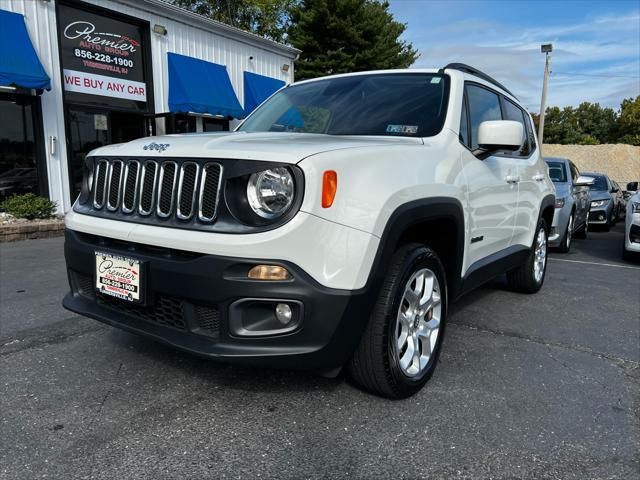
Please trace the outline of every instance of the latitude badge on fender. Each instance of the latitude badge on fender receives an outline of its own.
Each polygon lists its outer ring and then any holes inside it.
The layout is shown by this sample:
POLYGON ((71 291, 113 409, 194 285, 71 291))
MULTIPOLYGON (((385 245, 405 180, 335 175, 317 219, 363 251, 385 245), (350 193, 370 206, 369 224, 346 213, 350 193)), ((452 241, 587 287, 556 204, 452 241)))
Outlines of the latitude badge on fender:
POLYGON ((159 144, 154 142, 151 143, 143 146, 143 150, 154 150, 160 152, 162 152, 166 150, 166 149, 171 145, 167 143, 163 144, 159 144))

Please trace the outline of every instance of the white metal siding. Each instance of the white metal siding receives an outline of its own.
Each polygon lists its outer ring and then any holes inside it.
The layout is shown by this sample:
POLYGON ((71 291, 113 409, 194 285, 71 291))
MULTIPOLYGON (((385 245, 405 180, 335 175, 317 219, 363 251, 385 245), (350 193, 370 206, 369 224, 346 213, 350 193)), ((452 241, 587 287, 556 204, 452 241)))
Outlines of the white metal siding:
MULTIPOLYGON (((293 82, 293 53, 289 55, 276 53, 266 43, 264 49, 256 45, 256 41, 245 42, 206 30, 166 16, 135 8, 114 0, 86 0, 86 2, 149 22, 152 29, 155 23, 164 26, 168 32, 166 36, 150 33, 153 76, 155 111, 159 113, 168 111, 168 82, 167 53, 171 52, 194 57, 226 66, 233 86, 240 103, 244 103, 243 71, 247 71, 279 79, 287 83, 293 82), (282 72, 282 64, 290 64, 289 72, 282 72)), ((52 91, 42 93, 43 126, 46 149, 50 195, 66 213, 70 208, 67 155, 64 124, 62 89, 59 64, 57 28, 54 1, 34 0, 0 0, 0 8, 24 15, 30 36, 40 59, 52 82, 52 91), (51 135, 57 138, 56 155, 51 155, 48 139, 51 135)))
POLYGON ((280 69, 284 63, 292 65, 292 58, 212 33, 160 15, 151 14, 111 0, 87 0, 87 2, 131 16, 148 21, 151 29, 156 24, 166 27, 168 34, 164 36, 151 33, 151 42, 155 105, 156 112, 168 112, 168 80, 167 53, 172 52, 220 64, 226 66, 233 86, 240 103, 244 103, 243 71, 248 71, 279 79, 289 84, 292 80, 292 67, 286 74, 280 69), (249 56, 254 58, 251 62, 249 56))

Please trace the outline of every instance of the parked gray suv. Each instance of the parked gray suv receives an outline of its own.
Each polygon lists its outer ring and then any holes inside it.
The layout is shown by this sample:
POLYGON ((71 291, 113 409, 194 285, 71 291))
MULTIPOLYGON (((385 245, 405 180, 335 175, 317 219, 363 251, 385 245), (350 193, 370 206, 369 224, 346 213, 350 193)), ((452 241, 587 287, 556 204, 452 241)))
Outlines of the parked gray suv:
POLYGON ((564 158, 546 157, 545 160, 548 166, 549 175, 554 184, 556 190, 555 211, 548 242, 550 247, 556 247, 561 251, 565 253, 569 251, 573 237, 586 238, 588 229, 591 198, 589 187, 593 182, 593 178, 581 176, 579 170, 571 160, 564 158))

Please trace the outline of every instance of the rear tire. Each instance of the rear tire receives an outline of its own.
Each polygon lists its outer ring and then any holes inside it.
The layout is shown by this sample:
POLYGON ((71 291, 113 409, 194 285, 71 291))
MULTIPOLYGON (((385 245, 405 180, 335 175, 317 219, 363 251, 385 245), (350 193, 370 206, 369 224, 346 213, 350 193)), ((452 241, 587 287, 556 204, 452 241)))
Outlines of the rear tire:
POLYGON ((347 367, 350 376, 358 386, 378 395, 396 399, 409 397, 419 391, 433 374, 439 357, 447 316, 447 292, 445 271, 436 253, 428 247, 418 244, 409 244, 400 248, 394 255, 391 266, 386 275, 370 318, 359 345, 347 367))
POLYGON ((548 230, 545 220, 541 218, 539 221, 530 251, 524 263, 513 271, 507 273, 507 280, 508 286, 511 290, 522 293, 535 293, 539 291, 543 284, 546 273, 548 245, 548 230))

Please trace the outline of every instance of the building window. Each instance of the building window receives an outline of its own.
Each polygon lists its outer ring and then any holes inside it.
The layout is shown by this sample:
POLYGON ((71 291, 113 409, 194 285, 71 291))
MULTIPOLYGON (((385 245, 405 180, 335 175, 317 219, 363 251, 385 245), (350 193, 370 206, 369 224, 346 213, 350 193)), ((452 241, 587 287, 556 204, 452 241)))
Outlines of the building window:
POLYGON ((225 119, 203 117, 203 131, 206 132, 229 131, 229 121, 225 119))
POLYGON ((39 111, 39 98, 28 95, 22 95, 11 93, 0 93, 0 116, 3 120, 0 124, 0 201, 14 194, 32 193, 43 196, 47 196, 46 170, 39 147, 35 142, 38 137, 38 143, 42 143, 40 131, 41 122, 39 111))
POLYGON ((167 117, 166 122, 166 132, 169 134, 194 133, 197 131, 196 126, 196 117, 184 114, 174 114, 167 117))

